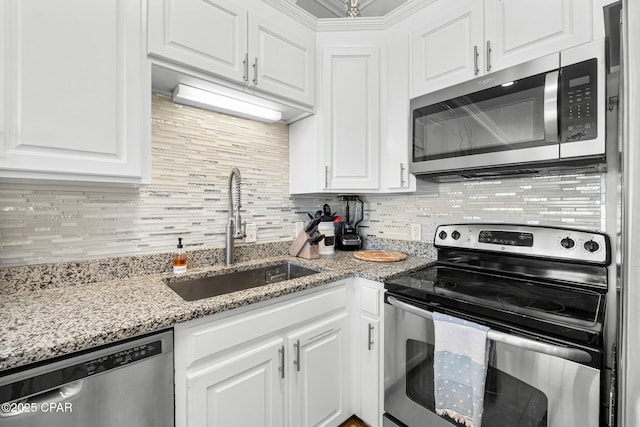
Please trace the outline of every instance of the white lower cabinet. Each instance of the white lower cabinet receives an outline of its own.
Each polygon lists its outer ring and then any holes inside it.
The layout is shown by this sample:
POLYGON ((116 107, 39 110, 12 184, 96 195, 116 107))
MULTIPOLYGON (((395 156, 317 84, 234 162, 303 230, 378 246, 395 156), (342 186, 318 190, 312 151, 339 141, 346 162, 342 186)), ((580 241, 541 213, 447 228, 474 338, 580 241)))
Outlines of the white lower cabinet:
POLYGON ((175 327, 175 377, 176 427, 187 427, 263 426, 267 427, 336 426, 345 421, 352 413, 349 375, 351 326, 349 309, 353 298, 349 279, 328 285, 324 289, 274 304, 258 303, 254 309, 243 308, 241 313, 228 312, 180 324, 175 327))
POLYGON ((360 278, 353 278, 354 294, 354 310, 353 323, 355 327, 352 354, 354 370, 352 374, 355 389, 359 391, 354 396, 354 412, 371 427, 382 426, 383 394, 383 336, 382 332, 384 287, 382 283, 372 281, 360 278))
POLYGON ((381 426, 382 395, 381 384, 381 315, 383 284, 358 278, 351 278, 330 284, 325 288, 275 303, 264 302, 240 309, 176 325, 174 337, 175 375, 175 410, 177 427, 218 427, 241 426, 287 427, 338 426, 354 413, 372 427, 381 426))
POLYGON ((338 425, 350 416, 347 394, 349 387, 347 374, 349 326, 347 312, 334 316, 293 332, 287 337, 288 349, 292 351, 289 367, 291 383, 289 405, 290 420, 288 425, 303 427, 338 425))
POLYGON ((365 314, 361 314, 359 318, 360 324, 359 332, 357 338, 361 350, 359 353, 360 384, 361 393, 360 396, 360 406, 359 417, 370 426, 379 426, 382 409, 380 391, 381 383, 380 378, 381 360, 381 347, 380 320, 365 314))
POLYGON ((187 415, 188 425, 194 427, 217 426, 265 426, 278 427, 284 425, 284 406, 285 384, 281 375, 283 347, 283 338, 277 338, 267 342, 243 347, 233 354, 215 361, 205 368, 188 373, 186 379, 188 404, 187 415))

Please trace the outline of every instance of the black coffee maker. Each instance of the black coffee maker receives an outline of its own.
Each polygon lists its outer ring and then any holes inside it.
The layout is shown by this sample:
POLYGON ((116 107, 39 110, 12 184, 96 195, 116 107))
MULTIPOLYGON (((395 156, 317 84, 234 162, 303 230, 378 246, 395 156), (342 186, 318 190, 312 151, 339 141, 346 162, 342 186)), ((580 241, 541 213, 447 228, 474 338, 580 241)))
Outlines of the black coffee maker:
POLYGON ((363 203, 357 195, 340 195, 341 200, 346 203, 344 221, 338 224, 336 232, 336 241, 338 249, 347 251, 360 249, 362 245, 361 239, 358 233, 358 225, 363 219, 363 203), (350 202, 354 202, 354 207, 353 218, 351 217, 350 208, 350 202), (358 215, 358 202, 360 206, 358 215))

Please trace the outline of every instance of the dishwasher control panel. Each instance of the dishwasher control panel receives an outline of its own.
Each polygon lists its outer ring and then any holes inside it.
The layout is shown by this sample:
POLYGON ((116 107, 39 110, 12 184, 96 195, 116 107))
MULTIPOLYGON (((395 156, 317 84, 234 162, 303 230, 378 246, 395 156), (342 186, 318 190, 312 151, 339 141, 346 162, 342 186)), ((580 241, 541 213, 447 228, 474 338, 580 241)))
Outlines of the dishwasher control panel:
POLYGON ((87 370, 87 376, 89 376, 103 372, 154 356, 162 353, 162 342, 160 340, 148 343, 126 349, 91 360, 83 363, 87 370))

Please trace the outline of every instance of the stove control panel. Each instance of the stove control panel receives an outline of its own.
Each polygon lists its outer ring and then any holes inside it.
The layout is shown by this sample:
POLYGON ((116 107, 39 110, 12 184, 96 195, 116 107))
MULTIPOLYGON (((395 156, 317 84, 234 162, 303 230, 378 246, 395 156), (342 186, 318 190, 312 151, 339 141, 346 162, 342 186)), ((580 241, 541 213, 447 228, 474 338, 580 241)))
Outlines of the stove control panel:
POLYGON ((567 228, 506 224, 452 224, 438 226, 435 233, 434 246, 441 247, 489 251, 535 257, 605 265, 610 264, 610 246, 607 234, 567 228))

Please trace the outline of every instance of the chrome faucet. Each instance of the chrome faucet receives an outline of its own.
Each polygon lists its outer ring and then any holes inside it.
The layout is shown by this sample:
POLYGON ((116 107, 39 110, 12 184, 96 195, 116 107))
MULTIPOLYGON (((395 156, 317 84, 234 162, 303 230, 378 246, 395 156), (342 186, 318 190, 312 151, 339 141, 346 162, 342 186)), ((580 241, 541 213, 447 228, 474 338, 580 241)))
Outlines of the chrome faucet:
POLYGON ((228 216, 228 220, 226 228, 226 265, 229 266, 233 264, 235 255, 234 246, 235 239, 241 239, 245 237, 241 220, 240 212, 241 204, 241 175, 239 170, 235 167, 233 167, 229 178, 228 197, 229 201, 228 216), (232 193, 232 184, 235 176, 236 190, 236 198, 235 211, 234 209, 232 193))

